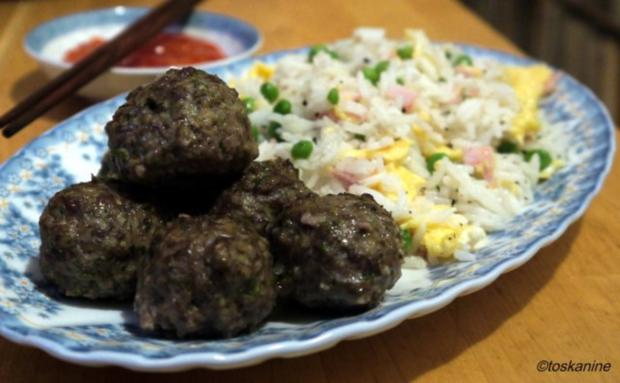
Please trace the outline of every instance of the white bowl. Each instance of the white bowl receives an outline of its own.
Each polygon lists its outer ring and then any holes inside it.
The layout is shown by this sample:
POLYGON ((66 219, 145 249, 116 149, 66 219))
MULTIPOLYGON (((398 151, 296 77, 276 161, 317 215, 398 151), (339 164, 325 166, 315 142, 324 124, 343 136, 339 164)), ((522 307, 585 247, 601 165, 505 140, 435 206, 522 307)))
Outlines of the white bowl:
MULTIPOLYGON (((72 64, 66 62, 63 58, 66 52, 79 44, 87 41, 96 36, 108 39, 116 35, 128 25, 145 14, 149 8, 134 8, 119 6, 113 8, 109 8, 74 14, 54 19, 38 26, 27 35, 24 42, 24 49, 40 64, 43 71, 51 78, 70 68, 72 64)), ((192 66, 204 70, 237 61, 250 56, 258 49, 262 42, 262 37, 257 29, 245 22, 225 15, 203 12, 194 12, 185 23, 172 26, 166 30, 180 31, 191 36, 204 38, 218 45, 226 55, 225 59, 196 64, 192 66)), ((144 83, 151 81, 166 71, 169 67, 113 67, 79 90, 78 94, 93 99, 105 99, 130 90, 144 83)))

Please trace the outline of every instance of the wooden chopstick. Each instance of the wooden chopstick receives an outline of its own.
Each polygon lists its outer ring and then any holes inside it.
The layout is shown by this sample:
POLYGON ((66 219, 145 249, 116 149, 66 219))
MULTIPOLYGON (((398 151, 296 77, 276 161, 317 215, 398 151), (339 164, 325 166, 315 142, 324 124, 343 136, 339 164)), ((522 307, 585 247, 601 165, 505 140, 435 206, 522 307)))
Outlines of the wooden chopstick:
POLYGON ((138 20, 121 33, 75 65, 23 100, 0 118, 0 128, 4 136, 8 138, 21 130, 35 119, 102 73, 154 36, 168 25, 189 14, 194 6, 202 0, 168 0, 163 3, 138 20))

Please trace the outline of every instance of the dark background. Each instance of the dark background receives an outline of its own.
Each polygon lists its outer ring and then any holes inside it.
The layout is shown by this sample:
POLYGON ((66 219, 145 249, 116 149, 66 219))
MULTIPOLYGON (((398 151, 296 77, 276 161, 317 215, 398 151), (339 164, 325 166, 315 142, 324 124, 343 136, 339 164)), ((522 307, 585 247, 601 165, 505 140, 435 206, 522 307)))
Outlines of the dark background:
POLYGON ((616 123, 620 120, 620 0, 462 0, 462 2, 509 38, 527 54, 540 59, 566 71, 594 90, 608 107, 616 123))

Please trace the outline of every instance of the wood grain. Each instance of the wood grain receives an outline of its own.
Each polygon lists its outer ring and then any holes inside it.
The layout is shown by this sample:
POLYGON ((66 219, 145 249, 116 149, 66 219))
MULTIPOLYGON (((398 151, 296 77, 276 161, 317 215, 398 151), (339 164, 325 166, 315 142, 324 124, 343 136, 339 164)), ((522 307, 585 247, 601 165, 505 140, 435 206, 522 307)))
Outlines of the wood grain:
MULTIPOLYGON (((72 365, 53 358, 40 351, 0 340, 0 382, 102 382, 136 380, 151 382, 383 382, 418 381, 431 382, 547 382, 620 381, 620 306, 616 299, 620 286, 620 241, 615 230, 620 230, 620 172, 617 161, 602 191, 583 218, 571 226, 561 238, 541 251, 526 265, 501 277, 489 287, 457 300, 444 309, 424 317, 408 321, 387 332, 366 339, 344 342, 329 350, 302 358, 270 361, 257 366, 231 371, 196 370, 174 374, 143 374, 116 368, 89 368, 72 365), (542 359, 561 361, 608 361, 614 365, 608 373, 538 373, 535 364, 542 359)), ((384 26, 395 36, 405 27, 423 27, 433 39, 468 42, 517 53, 514 46, 457 3, 450 1, 415 0, 350 1, 330 0, 298 1, 283 0, 237 1, 211 0, 200 8, 235 15, 258 26, 266 37, 263 52, 345 37, 358 25, 384 26)), ((1 1, 0 9, 0 109, 5 110, 45 80, 21 48, 24 33, 39 23, 62 14, 119 3, 109 0, 51 0, 47 1, 1 1)), ((10 140, 0 140, 0 161, 5 159, 43 131, 89 104, 86 100, 74 98, 48 113, 29 128, 10 140)), ((125 1, 126 4, 150 4, 146 1, 125 1)))

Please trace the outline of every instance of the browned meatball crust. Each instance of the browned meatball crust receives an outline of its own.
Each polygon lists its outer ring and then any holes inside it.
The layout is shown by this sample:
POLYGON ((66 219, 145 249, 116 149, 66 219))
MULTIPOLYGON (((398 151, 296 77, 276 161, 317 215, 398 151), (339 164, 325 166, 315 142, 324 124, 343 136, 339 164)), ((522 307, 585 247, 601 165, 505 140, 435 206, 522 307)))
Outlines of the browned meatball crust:
POLYGON ((218 77, 193 68, 171 69, 156 81, 133 90, 105 128, 109 138, 109 152, 104 159, 102 175, 129 183, 153 186, 182 183, 190 179, 241 172, 258 154, 257 144, 252 137, 249 122, 244 104, 239 100, 237 92, 228 86, 218 77))
POLYGON ((124 299, 131 299, 135 291, 137 265, 140 257, 147 252, 154 233, 161 225, 161 221, 153 209, 143 203, 137 202, 119 189, 99 181, 94 181, 73 185, 59 192, 50 199, 39 220, 41 240, 40 255, 39 261, 42 273, 50 281, 56 285, 62 293, 70 297, 124 299))
POLYGON ((214 208, 214 213, 221 215, 232 215, 244 218, 251 222, 259 233, 267 235, 269 228, 275 221, 281 212, 296 201, 314 195, 299 179, 297 170, 293 166, 290 161, 281 159, 260 162, 254 162, 245 169, 243 176, 219 197, 214 208))
POLYGON ((134 306, 139 318, 141 328, 148 331, 161 330, 174 333, 179 337, 228 337, 257 327, 272 310, 275 303, 275 287, 272 269, 272 259, 266 239, 260 236, 252 229, 229 218, 193 217, 184 216, 169 224, 166 230, 154 241, 151 256, 145 259, 144 267, 139 272, 137 293, 134 306))
POLYGON ((379 303, 387 290, 393 286, 400 276, 401 263, 404 255, 399 228, 388 212, 375 202, 369 194, 360 196, 344 193, 342 194, 307 198, 289 207, 273 229, 271 237, 272 249, 275 259, 275 269, 281 296, 290 298, 308 307, 327 309, 355 309, 372 307, 379 303))

